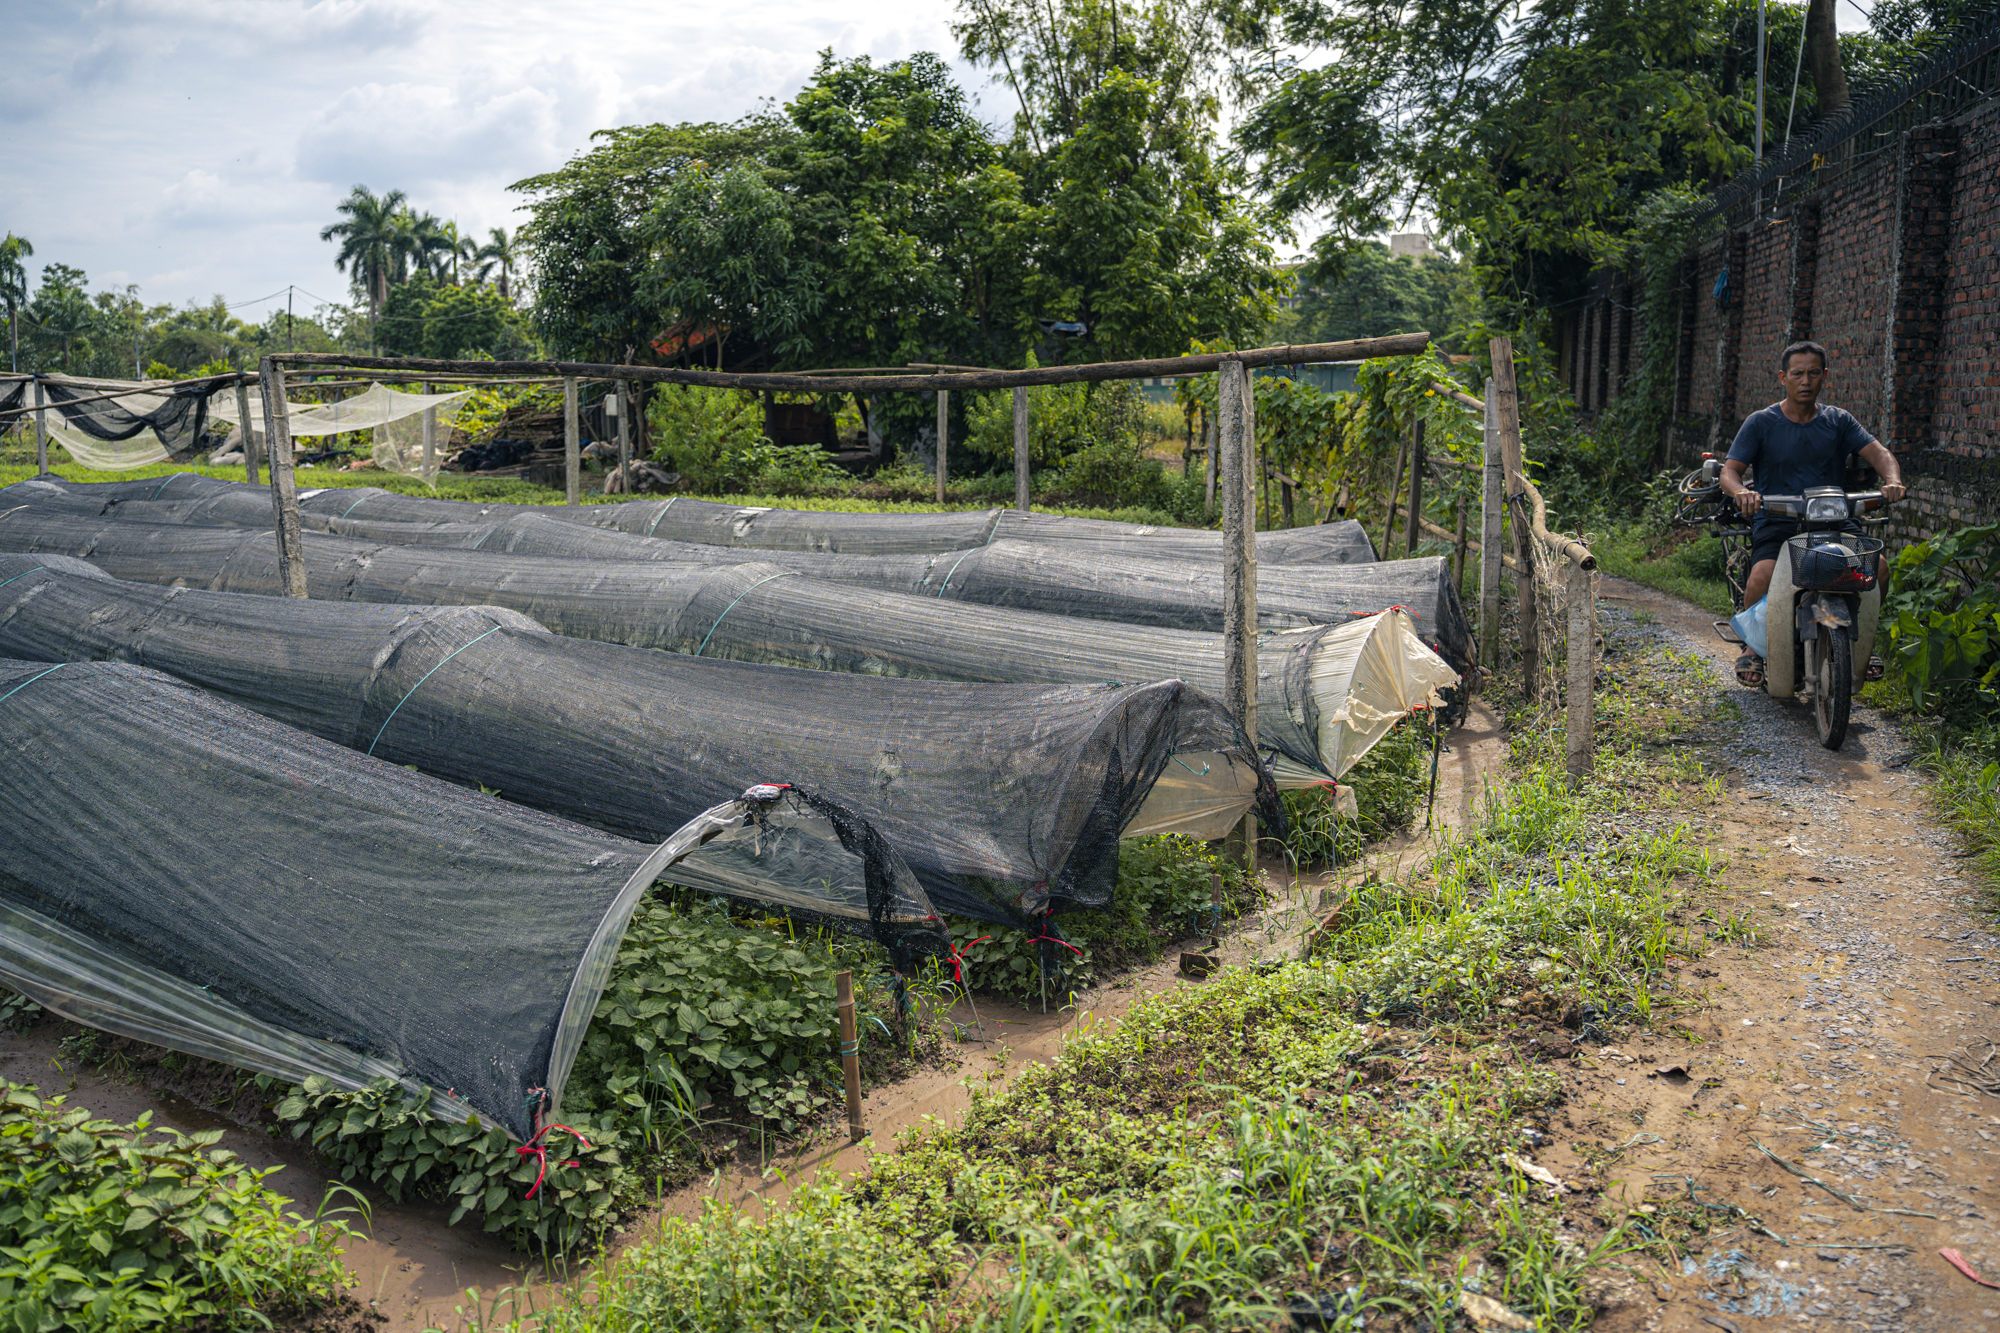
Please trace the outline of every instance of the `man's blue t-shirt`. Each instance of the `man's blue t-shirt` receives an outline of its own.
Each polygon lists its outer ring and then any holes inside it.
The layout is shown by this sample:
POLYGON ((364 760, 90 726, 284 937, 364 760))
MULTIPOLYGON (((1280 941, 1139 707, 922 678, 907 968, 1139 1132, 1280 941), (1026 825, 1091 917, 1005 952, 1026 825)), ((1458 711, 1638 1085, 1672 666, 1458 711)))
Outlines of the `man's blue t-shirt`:
POLYGON ((1813 486, 1843 486, 1846 461, 1875 440, 1857 420, 1842 408, 1821 405, 1811 421, 1802 425, 1785 416, 1782 402, 1752 414, 1744 420, 1727 457, 1754 467, 1754 489, 1763 494, 1800 495, 1813 486))

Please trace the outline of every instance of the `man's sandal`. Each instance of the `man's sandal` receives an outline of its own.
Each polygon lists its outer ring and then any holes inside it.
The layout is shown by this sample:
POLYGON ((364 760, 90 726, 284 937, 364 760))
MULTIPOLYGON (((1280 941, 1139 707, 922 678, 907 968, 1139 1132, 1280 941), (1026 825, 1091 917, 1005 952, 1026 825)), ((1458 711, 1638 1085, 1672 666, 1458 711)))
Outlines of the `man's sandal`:
POLYGON ((1884 661, 1878 656, 1870 656, 1864 672, 1864 679, 1868 681, 1880 681, 1884 676, 1886 668, 1884 661))
POLYGON ((1764 661, 1754 653, 1746 652, 1737 659, 1734 668, 1736 676, 1740 683, 1751 688, 1761 688, 1764 684, 1764 661))

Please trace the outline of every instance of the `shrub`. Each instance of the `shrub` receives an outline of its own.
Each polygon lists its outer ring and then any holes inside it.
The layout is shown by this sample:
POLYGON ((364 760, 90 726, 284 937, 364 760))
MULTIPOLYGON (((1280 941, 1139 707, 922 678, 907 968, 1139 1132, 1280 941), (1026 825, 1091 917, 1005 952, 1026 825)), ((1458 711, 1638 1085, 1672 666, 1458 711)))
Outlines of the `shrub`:
POLYGON ((222 1130, 188 1136, 151 1128, 150 1113, 125 1126, 98 1119, 56 1097, 45 1101, 31 1088, 6 1082, 0 1102, 0 1327, 24 1330, 269 1326, 260 1310, 329 1300, 345 1285, 337 1245, 350 1232, 343 1222, 327 1216, 308 1222, 284 1210, 289 1201, 265 1189, 261 1182, 281 1168, 253 1171, 229 1151, 214 1149, 222 1130))
POLYGON ((1902 550, 1892 563, 1882 620, 1911 705, 1921 711, 1973 711, 1991 716, 2000 714, 2000 588, 1996 588, 1993 575, 2000 574, 2000 523, 1940 534, 1902 550))

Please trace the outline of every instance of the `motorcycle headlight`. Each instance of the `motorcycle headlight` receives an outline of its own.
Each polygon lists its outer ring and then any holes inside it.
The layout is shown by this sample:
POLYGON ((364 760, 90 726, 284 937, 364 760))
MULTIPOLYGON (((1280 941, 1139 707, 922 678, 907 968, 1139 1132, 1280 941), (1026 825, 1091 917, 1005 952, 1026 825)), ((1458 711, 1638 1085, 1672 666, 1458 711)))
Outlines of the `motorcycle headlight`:
POLYGON ((1824 496, 1808 497, 1806 504, 1806 520, 1810 522, 1845 520, 1849 515, 1848 502, 1844 496, 1824 496))

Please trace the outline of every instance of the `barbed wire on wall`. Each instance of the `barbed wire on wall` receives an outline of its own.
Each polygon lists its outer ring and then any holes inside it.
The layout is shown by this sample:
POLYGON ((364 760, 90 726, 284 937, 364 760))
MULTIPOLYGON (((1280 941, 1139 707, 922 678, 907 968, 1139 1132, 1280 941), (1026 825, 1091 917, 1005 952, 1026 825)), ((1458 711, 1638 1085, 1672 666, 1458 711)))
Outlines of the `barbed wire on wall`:
POLYGON ((1739 210, 1745 203, 1771 209, 1820 187, 1832 172, 1843 175, 1875 156, 1886 144, 1870 144, 1840 157, 1836 152, 1867 133, 1885 138, 1956 114, 2000 92, 2000 11, 1993 11, 1962 23, 1960 35, 1907 71, 1864 92, 1841 111, 1816 122, 1788 140, 1774 155, 1752 164, 1697 205, 1692 217, 1696 222, 1739 210))

